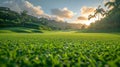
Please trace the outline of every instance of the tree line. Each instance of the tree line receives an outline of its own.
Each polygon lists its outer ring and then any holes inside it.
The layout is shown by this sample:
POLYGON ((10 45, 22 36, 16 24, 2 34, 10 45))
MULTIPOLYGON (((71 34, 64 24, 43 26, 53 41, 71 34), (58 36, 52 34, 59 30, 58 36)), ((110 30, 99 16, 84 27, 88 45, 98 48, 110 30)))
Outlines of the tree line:
POLYGON ((99 19, 93 23, 91 23, 88 29, 93 30, 109 31, 120 31, 120 0, 116 0, 112 2, 110 1, 106 3, 105 2, 105 7, 106 7, 110 10, 106 11, 102 8, 99 6, 95 11, 94 15, 89 15, 88 17, 89 21, 90 19, 96 17, 96 14, 98 18, 100 16, 97 14, 101 14, 101 15, 106 17, 99 19))
POLYGON ((66 23, 68 22, 60 21, 52 20, 45 18, 42 17, 40 18, 33 16, 32 16, 26 13, 28 12, 26 11, 25 10, 20 13, 18 13, 9 9, 8 7, 0 7, 0 28, 13 27, 25 27, 38 29, 43 30, 61 30, 76 29, 82 29, 86 27, 86 25, 82 24, 66 23))

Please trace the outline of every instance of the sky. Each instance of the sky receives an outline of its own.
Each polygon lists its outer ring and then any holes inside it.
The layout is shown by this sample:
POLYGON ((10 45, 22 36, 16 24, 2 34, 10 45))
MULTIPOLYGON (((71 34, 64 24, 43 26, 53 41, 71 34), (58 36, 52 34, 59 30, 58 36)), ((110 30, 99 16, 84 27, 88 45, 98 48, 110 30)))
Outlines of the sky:
POLYGON ((95 18, 94 18, 90 20, 87 19, 89 14, 93 14, 95 9, 96 8, 100 5, 102 5, 103 8, 104 6, 103 7, 104 3, 102 3, 106 0, 0 0, 0 6, 5 7, 9 7, 10 9, 20 13, 20 12, 24 10, 28 11, 28 14, 38 17, 43 17, 56 20, 59 21, 66 21, 70 23, 80 23, 89 25, 89 24, 95 20, 97 19, 95 18))

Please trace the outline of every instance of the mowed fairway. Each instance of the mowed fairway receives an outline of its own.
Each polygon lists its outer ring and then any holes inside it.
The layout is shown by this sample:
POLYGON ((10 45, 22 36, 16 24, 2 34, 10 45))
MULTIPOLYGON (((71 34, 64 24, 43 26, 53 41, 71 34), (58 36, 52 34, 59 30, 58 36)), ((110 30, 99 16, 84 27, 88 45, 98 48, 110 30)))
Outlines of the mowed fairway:
POLYGON ((57 32, 55 33, 40 33, 42 34, 36 33, 37 34, 32 33, 26 34, 28 33, 19 33, 21 34, 15 33, 6 33, 0 34, 0 67, 73 67, 96 67, 120 67, 120 34, 99 33, 83 33, 65 32, 57 32))

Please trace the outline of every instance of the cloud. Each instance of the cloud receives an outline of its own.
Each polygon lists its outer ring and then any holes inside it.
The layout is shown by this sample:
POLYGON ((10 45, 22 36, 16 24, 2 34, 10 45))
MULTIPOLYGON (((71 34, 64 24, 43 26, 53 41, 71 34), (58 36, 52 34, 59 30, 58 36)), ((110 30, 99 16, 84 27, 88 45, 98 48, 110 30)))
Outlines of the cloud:
POLYGON ((110 2, 115 2, 115 0, 110 0, 110 2))
POLYGON ((95 9, 94 7, 89 7, 83 6, 81 9, 81 15, 88 15, 94 13, 95 9))
POLYGON ((81 16, 80 16, 76 19, 81 20, 88 20, 87 17, 81 16))
POLYGON ((72 18, 74 14, 72 11, 68 10, 68 8, 58 9, 57 7, 56 9, 52 9, 51 12, 52 14, 62 18, 72 18))
POLYGON ((91 14, 94 14, 95 8, 96 7, 91 7, 83 6, 80 10, 80 16, 78 16, 76 20, 72 21, 72 23, 79 23, 88 25, 92 22, 88 20, 88 16, 91 14))
POLYGON ((40 6, 36 6, 29 2, 30 1, 20 0, 11 0, 7 1, 4 1, 0 6, 7 7, 11 8, 10 9, 19 13, 23 11, 24 10, 28 11, 29 16, 30 15, 37 16, 37 17, 43 14, 44 14, 44 12, 40 6))
MULTIPOLYGON (((28 14, 36 17, 41 17, 53 20, 60 21, 64 21, 64 19, 58 16, 49 15, 45 13, 44 12, 41 7, 42 6, 36 6, 31 3, 27 0, 5 0, 7 1, 3 1, 0 5, 0 6, 4 7, 8 7, 12 10, 17 12, 20 13, 24 10, 28 11, 28 14)), ((66 10, 69 12, 67 9, 66 10)), ((64 8, 64 10, 65 10, 65 9, 64 8)), ((70 11, 70 13, 71 13, 71 12, 70 11)))
POLYGON ((33 12, 34 13, 38 16, 44 14, 44 12, 41 8, 40 6, 35 6, 29 2, 27 1, 24 2, 25 6, 25 7, 29 14, 33 14, 34 16, 33 12))
POLYGON ((21 12, 21 8, 19 6, 16 2, 17 1, 8 0, 10 1, 5 1, 0 4, 0 6, 4 7, 8 7, 12 10, 20 13, 21 12))
POLYGON ((88 19, 88 17, 89 15, 94 13, 95 9, 95 7, 91 7, 83 6, 80 10, 80 16, 76 18, 78 19, 76 20, 87 21, 88 19))
POLYGON ((103 3, 106 4, 108 2, 115 2, 115 0, 104 0, 103 3))

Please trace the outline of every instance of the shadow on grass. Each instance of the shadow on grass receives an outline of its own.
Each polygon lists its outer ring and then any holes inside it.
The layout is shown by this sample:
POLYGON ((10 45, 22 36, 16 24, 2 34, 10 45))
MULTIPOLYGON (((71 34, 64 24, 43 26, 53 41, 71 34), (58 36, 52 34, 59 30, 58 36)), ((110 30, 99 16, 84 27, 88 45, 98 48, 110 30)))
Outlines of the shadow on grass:
POLYGON ((78 30, 74 33, 108 33, 120 35, 120 30, 89 30, 85 29, 87 30, 78 30))
POLYGON ((44 33, 42 31, 38 30, 32 30, 32 33, 44 33))
POLYGON ((17 33, 44 33, 42 31, 38 29, 26 28, 16 27, 18 28, 12 27, 14 28, 6 28, 0 29, 1 30, 5 30, 1 32, 3 33, 7 31, 9 31, 17 33))
POLYGON ((12 32, 21 33, 44 33, 42 31, 34 29, 35 30, 25 30, 19 29, 21 30, 11 30, 12 32))

